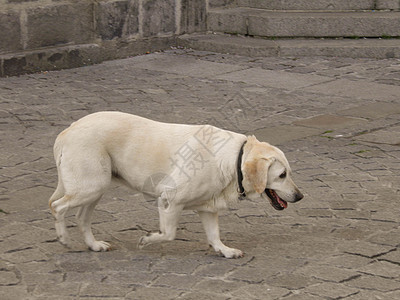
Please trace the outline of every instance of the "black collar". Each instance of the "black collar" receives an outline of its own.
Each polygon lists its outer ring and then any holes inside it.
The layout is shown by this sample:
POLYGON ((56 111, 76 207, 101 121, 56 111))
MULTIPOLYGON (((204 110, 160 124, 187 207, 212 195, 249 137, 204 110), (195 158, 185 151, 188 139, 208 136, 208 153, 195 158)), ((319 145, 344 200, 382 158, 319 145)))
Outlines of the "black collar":
POLYGON ((243 174, 241 169, 243 152, 244 151, 244 147, 247 141, 245 141, 242 145, 239 152, 237 162, 237 169, 238 183, 238 187, 239 199, 242 199, 246 197, 246 194, 244 188, 242 184, 243 178, 243 174))

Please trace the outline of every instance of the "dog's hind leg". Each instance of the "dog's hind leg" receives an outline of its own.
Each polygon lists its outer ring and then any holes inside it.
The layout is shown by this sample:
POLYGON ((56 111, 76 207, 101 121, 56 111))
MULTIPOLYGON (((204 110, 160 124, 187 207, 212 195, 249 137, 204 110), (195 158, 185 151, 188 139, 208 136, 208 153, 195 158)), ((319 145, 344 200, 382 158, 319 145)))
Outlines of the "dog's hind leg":
POLYGON ((100 198, 86 205, 80 207, 78 211, 76 216, 80 229, 83 233, 86 245, 93 251, 107 251, 112 247, 109 243, 102 241, 98 241, 94 238, 91 227, 91 219, 92 213, 100 198))
POLYGON ((55 191, 52 195, 49 200, 49 206, 52 213, 56 220, 55 225, 56 230, 58 239, 62 244, 67 245, 68 243, 68 234, 67 229, 65 223, 65 215, 68 209, 69 208, 61 208, 56 212, 54 209, 53 203, 57 201, 62 199, 64 196, 65 191, 61 180, 59 175, 58 185, 55 191))
POLYGON ((55 225, 57 236, 60 242, 64 245, 68 245, 69 241, 69 237, 66 226, 65 221, 65 216, 69 208, 68 204, 70 197, 71 196, 64 196, 59 199, 54 201, 54 200, 49 202, 52 213, 56 219, 55 224, 55 225))
POLYGON ((59 180, 59 185, 50 200, 50 207, 56 219, 56 227, 57 235, 61 243, 66 244, 68 239, 65 223, 65 216, 68 210, 72 208, 79 208, 78 215, 78 221, 86 242, 90 249, 97 251, 107 250, 109 247, 108 243, 98 242, 94 239, 90 226, 91 226, 90 220, 93 209, 111 182, 111 158, 101 151, 84 152, 91 147, 75 148, 75 144, 62 147, 62 153, 58 155, 56 160, 57 164, 59 180), (64 194, 60 199, 56 199, 60 194, 64 194))
POLYGON ((65 193, 63 185, 61 180, 59 178, 58 184, 56 189, 52 195, 49 200, 49 206, 53 214, 55 213, 52 210, 52 203, 57 200, 63 197, 65 193))
POLYGON ((70 208, 80 207, 77 214, 78 223, 84 235, 86 244, 94 251, 108 250, 100 245, 94 238, 90 227, 91 223, 90 220, 91 214, 95 206, 103 194, 103 190, 96 192, 91 191, 90 193, 85 192, 72 195, 67 194, 63 197, 51 203, 51 209, 56 220, 55 225, 58 238, 62 244, 67 245, 68 243, 68 235, 65 222, 65 215, 70 208))

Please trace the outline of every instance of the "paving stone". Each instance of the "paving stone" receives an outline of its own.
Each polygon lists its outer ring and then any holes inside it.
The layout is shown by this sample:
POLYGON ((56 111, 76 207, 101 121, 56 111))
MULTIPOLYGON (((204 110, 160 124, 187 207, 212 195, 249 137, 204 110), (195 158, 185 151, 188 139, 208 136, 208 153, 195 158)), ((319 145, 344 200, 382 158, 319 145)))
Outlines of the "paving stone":
POLYGON ((182 291, 164 287, 142 287, 140 286, 133 289, 135 290, 129 293, 125 296, 125 299, 133 300, 137 300, 158 299, 176 299, 181 293, 182 295, 182 291))
POLYGON ((312 217, 319 217, 323 218, 327 217, 331 217, 333 216, 333 212, 327 209, 314 209, 310 208, 312 209, 302 209, 298 211, 299 215, 303 216, 312 217))
POLYGON ((312 295, 303 291, 296 291, 296 293, 289 294, 291 295, 285 298, 285 299, 294 300, 314 300, 321 299, 321 297, 312 295))
POLYGON ((246 267, 248 268, 241 268, 232 273, 228 278, 231 280, 235 280, 242 281, 254 284, 262 283, 263 282, 274 273, 274 271, 273 270, 271 275, 271 270, 246 267))
POLYGON ((295 90, 301 88, 303 88, 328 81, 330 81, 330 79, 322 76, 305 74, 300 74, 285 72, 283 71, 267 70, 256 68, 250 68, 248 69, 242 70, 234 72, 227 74, 217 76, 218 79, 221 79, 236 82, 243 82, 251 84, 257 84, 262 86, 286 89, 287 90, 295 90), (292 82, 288 85, 288 81, 292 82))
POLYGON ((145 271, 138 269, 140 268, 136 268, 129 272, 123 272, 119 271, 109 272, 104 273, 104 277, 101 280, 101 282, 110 285, 116 285, 131 286, 136 284, 141 285, 147 285, 152 283, 156 278, 155 274, 146 270, 145 271))
POLYGON ((396 229, 383 232, 384 233, 381 232, 370 237, 368 240, 369 241, 373 243, 385 245, 396 246, 400 244, 400 236, 396 235, 397 229, 396 227, 396 229))
POLYGON ((379 130, 372 133, 370 133, 364 134, 356 138, 357 140, 364 141, 372 143, 384 144, 395 145, 400 145, 400 138, 398 132, 399 131, 383 130, 379 130))
POLYGON ((255 299, 259 298, 264 299, 280 299, 280 298, 290 294, 290 291, 287 289, 276 287, 271 286, 263 284, 248 284, 250 285, 243 286, 239 289, 231 292, 232 296, 241 299, 255 299))
POLYGON ((296 273, 303 274, 312 274, 312 276, 318 279, 325 281, 335 282, 337 283, 345 281, 352 277, 359 276, 359 273, 347 269, 328 266, 322 266, 308 265, 304 267, 297 270, 296 273))
POLYGON ((314 285, 306 288, 304 292, 310 293, 310 294, 331 299, 343 298, 348 297, 359 292, 359 289, 355 288, 348 287, 344 287, 343 285, 335 283, 331 283, 327 282, 328 283, 323 283, 314 285))
POLYGON ((375 290, 383 292, 387 292, 394 291, 399 289, 399 282, 397 281, 386 279, 381 277, 366 275, 362 276, 345 283, 346 286, 364 289, 375 290))
POLYGON ((70 282, 62 282, 57 284, 45 282, 42 282, 35 286, 35 287, 32 294, 38 297, 52 297, 53 295, 57 295, 60 297, 65 297, 67 296, 76 297, 79 295, 79 291, 81 286, 81 284, 77 282, 72 283, 70 282))
POLYGON ((383 299, 396 299, 400 297, 400 291, 396 290, 398 291, 396 291, 385 293, 384 297, 381 298, 383 299))
POLYGON ((376 257, 389 252, 395 248, 391 246, 379 245, 370 243, 355 239, 356 240, 352 241, 343 242, 339 245, 339 249, 346 253, 352 254, 359 255, 372 258, 372 257, 376 257))
POLYGON ((306 88, 307 91, 325 94, 331 94, 334 90, 336 95, 344 96, 352 98, 365 99, 377 100, 390 101, 397 101, 397 95, 400 91, 400 86, 384 85, 372 82, 365 82, 350 80, 339 79, 326 83, 322 83, 318 85, 314 85, 306 88), (384 89, 386 93, 381 93, 379 92, 384 89))
POLYGON ((204 292, 200 292, 196 293, 192 292, 186 292, 188 293, 184 293, 178 298, 181 299, 189 300, 194 299, 205 300, 210 299, 225 300, 227 299, 226 295, 216 295, 212 293, 204 292))
POLYGON ((8 286, 15 285, 19 283, 19 280, 14 272, 10 271, 0 271, 0 285, 3 286, 8 286))
POLYGON ((392 102, 394 103, 375 103, 367 104, 348 109, 337 112, 343 115, 356 117, 363 118, 370 118, 372 119, 385 117, 390 115, 399 113, 400 109, 398 103, 392 102))
POLYGON ((160 261, 160 262, 155 264, 152 268, 154 270, 161 271, 167 273, 184 274, 190 270, 190 274, 202 264, 202 262, 198 260, 189 260, 183 261, 179 258, 174 258, 176 259, 169 259, 160 261))
POLYGON ((120 297, 122 298, 130 292, 132 291, 132 288, 128 287, 122 287, 121 285, 117 286, 113 284, 112 285, 106 284, 100 284, 102 285, 94 284, 87 284, 89 285, 84 285, 81 287, 80 294, 81 297, 92 297, 105 298, 103 297, 109 298, 113 297, 114 298, 120 297))
POLYGON ((176 289, 182 289, 182 286, 183 288, 188 290, 192 289, 199 280, 200 279, 194 276, 181 275, 169 274, 163 274, 153 282, 153 286, 165 286, 172 287, 176 289))
POLYGON ((398 251, 393 251, 380 257, 381 258, 379 259, 386 260, 393 263, 398 264, 400 263, 400 251, 396 250, 398 251))
POLYGON ((22 274, 22 276, 21 281, 28 286, 32 287, 37 286, 44 283, 49 284, 57 285, 63 282, 64 278, 63 274, 61 272, 55 271, 57 272, 40 272, 26 273, 22 274))
POLYGON ((200 276, 211 277, 222 277, 230 271, 231 271, 236 268, 230 264, 222 263, 222 264, 217 262, 216 263, 208 264, 204 264, 196 269, 195 274, 200 276))
POLYGON ((232 294, 237 288, 237 283, 234 281, 229 281, 217 279, 208 279, 208 278, 201 281, 193 287, 194 290, 205 291, 207 291, 219 294, 232 294))
POLYGON ((1 299, 7 300, 22 299, 31 297, 30 293, 27 291, 27 287, 25 286, 19 286, 13 285, 11 286, 2 286, 0 290, 0 293, 1 299))
POLYGON ((387 278, 399 278, 400 276, 399 270, 400 270, 399 266, 396 264, 384 261, 378 261, 380 262, 375 262, 360 268, 360 271, 371 275, 376 275, 387 278))
POLYGON ((306 276, 290 274, 287 274, 279 276, 267 280, 266 283, 275 286, 288 289, 291 290, 295 290, 309 286, 320 282, 321 281, 307 276, 306 276))
POLYGON ((313 127, 321 129, 330 130, 343 127, 350 126, 365 122, 365 120, 358 118, 345 117, 330 115, 320 115, 314 117, 294 122, 296 125, 300 125, 309 127, 313 127))
POLYGON ((362 211, 359 209, 355 210, 336 210, 332 213, 337 217, 342 218, 349 219, 362 220, 360 219, 369 220, 371 217, 371 212, 367 211, 362 211))
POLYGON ((31 247, 27 247, 25 248, 12 250, 6 253, 5 253, 3 257, 8 261, 15 263, 21 263, 35 261, 48 260, 48 257, 44 254, 38 249, 35 249, 31 247))
POLYGON ((215 75, 232 72, 242 68, 242 67, 233 65, 210 62, 199 60, 193 57, 180 57, 172 56, 167 60, 161 59, 163 60, 155 59, 158 57, 152 55, 150 59, 141 59, 132 67, 135 68, 165 72, 170 73, 174 73, 182 75, 200 77, 207 77, 211 75, 215 75))
POLYGON ((301 139, 310 136, 321 134, 325 131, 320 127, 316 129, 312 128, 306 128, 298 126, 283 125, 283 126, 267 128, 261 129, 254 132, 254 134, 259 140, 266 141, 274 145, 279 145, 283 144, 288 141, 291 141, 297 139, 301 139))
POLYGON ((364 257, 356 255, 345 254, 341 254, 341 255, 331 257, 325 261, 326 264, 336 266, 340 268, 345 268, 351 270, 357 270, 361 267, 366 265, 371 262, 371 259, 364 257))
MULTIPOLYGON (((332 232, 332 237, 333 236, 340 239, 350 241, 357 241, 366 239, 371 233, 371 231, 367 228, 361 227, 354 227, 350 226, 345 228, 340 228, 332 232)), ((363 244, 370 247, 362 250, 364 251, 373 250, 371 251, 376 250, 377 247, 374 245, 368 245, 367 243, 363 244)), ((352 247, 348 250, 351 251, 350 249, 355 249, 352 247)), ((342 244, 347 246, 347 243, 342 244)), ((358 244, 355 245, 359 246, 358 244)))
POLYGON ((391 292, 387 293, 380 292, 373 290, 375 291, 367 290, 360 290, 360 292, 350 296, 345 299, 353 300, 372 299, 381 299, 383 300, 396 299, 396 297, 390 296, 391 292))

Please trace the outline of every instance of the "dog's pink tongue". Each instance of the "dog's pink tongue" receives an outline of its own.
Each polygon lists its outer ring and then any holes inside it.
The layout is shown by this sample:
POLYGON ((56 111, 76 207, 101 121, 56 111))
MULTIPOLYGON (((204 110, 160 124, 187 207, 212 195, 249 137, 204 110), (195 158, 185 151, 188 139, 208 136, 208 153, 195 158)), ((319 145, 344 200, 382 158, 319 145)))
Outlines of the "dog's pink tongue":
POLYGON ((283 200, 278 197, 278 201, 279 203, 282 207, 287 208, 288 205, 286 201, 283 200))

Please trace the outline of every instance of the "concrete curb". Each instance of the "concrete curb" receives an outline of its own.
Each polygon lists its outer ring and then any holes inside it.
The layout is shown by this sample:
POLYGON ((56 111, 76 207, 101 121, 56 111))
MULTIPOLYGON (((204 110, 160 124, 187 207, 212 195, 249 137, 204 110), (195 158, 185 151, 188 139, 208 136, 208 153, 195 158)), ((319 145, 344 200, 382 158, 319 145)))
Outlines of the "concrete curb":
POLYGON ((303 0, 291 1, 271 0, 267 1, 249 0, 237 0, 238 6, 275 10, 349 10, 399 10, 400 2, 396 0, 337 0, 333 1, 329 0, 303 0))
POLYGON ((209 11, 207 22, 207 29, 212 31, 235 34, 245 34, 253 36, 276 37, 284 38, 291 37, 379 37, 386 36, 395 37, 400 36, 400 12, 338 12, 288 11, 273 11, 261 9, 246 8, 217 9, 209 11))
POLYGON ((118 40, 104 41, 100 44, 86 44, 56 47, 52 47, 35 50, 9 54, 0 55, 0 77, 14 76, 39 72, 56 70, 79 67, 96 64, 108 60, 125 58, 131 56, 149 53, 168 49, 176 44, 176 37, 159 37, 130 41, 124 41, 118 40))
POLYGON ((254 57, 312 57, 316 56, 335 57, 366 58, 375 58, 379 59, 400 57, 400 39, 281 39, 275 40, 269 39, 253 38, 223 34, 191 34, 177 37, 177 42, 179 46, 196 49, 202 51, 212 51, 220 53, 226 53, 254 57))

